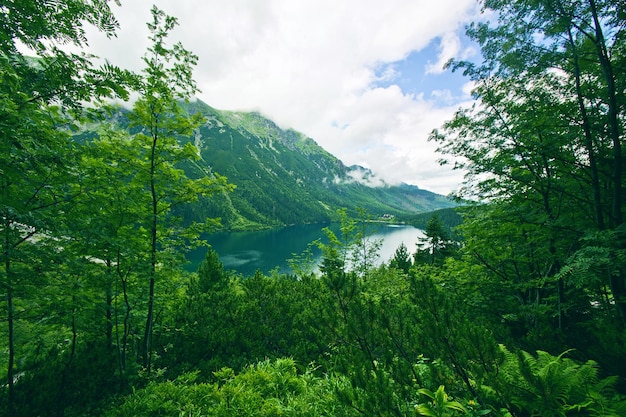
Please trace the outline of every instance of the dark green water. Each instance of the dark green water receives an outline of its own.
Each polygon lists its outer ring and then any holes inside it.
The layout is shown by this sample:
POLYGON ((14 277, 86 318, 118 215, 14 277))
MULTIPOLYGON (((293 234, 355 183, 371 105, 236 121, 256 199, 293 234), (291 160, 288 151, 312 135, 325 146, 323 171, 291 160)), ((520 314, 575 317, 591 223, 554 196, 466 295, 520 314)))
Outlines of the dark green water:
MULTIPOLYGON (((218 254, 226 270, 234 270, 246 276, 253 275, 257 269, 266 274, 277 267, 282 272, 290 272, 287 262, 295 254, 301 254, 307 247, 309 243, 317 239, 325 239, 321 230, 325 225, 298 225, 253 232, 228 232, 209 234, 204 237, 218 254)), ((389 260, 393 255, 400 244, 404 243, 412 254, 415 250, 418 237, 423 236, 421 230, 412 226, 380 224, 372 224, 368 226, 372 232, 371 239, 382 239, 383 243, 380 252, 380 262, 389 260)), ((201 248, 189 254, 188 258, 191 263, 187 269, 195 271, 199 263, 203 260, 206 253, 206 248, 201 248)), ((339 228, 335 225, 330 228, 334 230, 339 228)), ((316 258, 320 256, 319 252, 314 254, 316 258)))

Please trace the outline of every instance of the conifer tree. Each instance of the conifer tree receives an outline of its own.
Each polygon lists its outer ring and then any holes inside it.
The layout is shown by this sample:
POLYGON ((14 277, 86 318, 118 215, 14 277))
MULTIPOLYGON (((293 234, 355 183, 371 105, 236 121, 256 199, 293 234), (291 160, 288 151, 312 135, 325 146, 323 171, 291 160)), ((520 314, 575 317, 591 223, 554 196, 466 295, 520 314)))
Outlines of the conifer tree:
POLYGON ((415 255, 415 259, 416 263, 426 263, 432 265, 441 263, 448 254, 453 244, 448 235, 441 220, 437 214, 433 214, 429 220, 424 231, 424 237, 418 238, 418 249, 415 255))

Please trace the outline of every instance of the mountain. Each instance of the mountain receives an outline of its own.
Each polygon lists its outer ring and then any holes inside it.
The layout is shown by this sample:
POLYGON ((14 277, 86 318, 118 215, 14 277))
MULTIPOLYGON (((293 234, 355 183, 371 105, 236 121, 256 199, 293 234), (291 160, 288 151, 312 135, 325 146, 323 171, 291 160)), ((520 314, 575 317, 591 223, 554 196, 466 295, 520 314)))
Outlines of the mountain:
MULTIPOLYGON (((200 152, 199 160, 189 162, 181 167, 192 177, 219 174, 227 177, 228 182, 236 186, 234 191, 205 198, 195 204, 177 208, 178 214, 188 221, 202 221, 207 218, 220 218, 223 228, 231 230, 256 229, 290 224, 325 223, 338 220, 337 209, 345 208, 354 215, 361 209, 374 218, 395 216, 405 218, 410 215, 456 206, 452 200, 412 185, 388 185, 370 170, 360 166, 347 166, 308 137, 292 129, 283 130, 270 120, 255 112, 237 112, 217 110, 201 101, 197 100, 183 105, 189 114, 201 113, 206 119, 191 137, 179 137, 180 143, 193 142, 200 152)), ((128 110, 120 109, 107 120, 122 129, 129 129, 128 110)), ((81 143, 97 136, 98 125, 89 125, 74 137, 81 143)))
POLYGON ((290 224, 329 222, 337 218, 336 210, 344 207, 351 211, 362 209, 373 216, 413 214, 452 206, 456 204, 443 196, 409 185, 392 186, 379 179, 368 169, 358 166, 347 166, 322 148, 312 139, 292 129, 284 130, 268 119, 255 112, 242 112, 220 111, 198 100, 185 105, 190 113, 201 113, 206 119, 193 138, 185 138, 193 141, 200 152, 200 160, 186 167, 191 176, 214 171, 227 177, 229 182, 237 186, 234 192, 209 198, 188 210, 184 215, 199 219, 205 216, 221 218, 224 226, 230 229, 239 229, 290 224))

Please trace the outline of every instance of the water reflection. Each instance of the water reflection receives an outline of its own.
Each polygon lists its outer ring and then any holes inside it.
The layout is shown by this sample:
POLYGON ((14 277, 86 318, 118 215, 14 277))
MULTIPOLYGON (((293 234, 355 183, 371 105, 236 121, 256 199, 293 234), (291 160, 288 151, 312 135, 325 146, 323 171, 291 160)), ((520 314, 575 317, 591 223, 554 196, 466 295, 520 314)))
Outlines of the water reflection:
POLYGON ((225 255, 220 257, 220 261, 225 265, 227 265, 232 268, 241 267, 250 264, 254 265, 256 264, 258 265, 263 253, 257 250, 247 250, 245 251, 241 251, 225 255))
MULTIPOLYGON (((253 275, 257 269, 266 274, 277 267, 280 272, 289 273, 290 271, 287 261, 295 254, 300 254, 307 249, 308 244, 318 239, 326 239, 321 230, 325 225, 299 225, 254 232, 235 232, 210 234, 205 236, 206 240, 215 249, 226 269, 232 269, 246 276, 253 275)), ((421 230, 408 225, 368 224, 368 231, 371 235, 369 239, 382 239, 379 262, 385 262, 392 258, 397 248, 403 243, 412 254, 415 250, 417 241, 423 234, 421 230)), ((206 251, 205 247, 188 254, 189 263, 188 270, 196 270, 198 265, 204 258, 206 251)), ((313 248, 313 258, 319 260, 321 254, 317 248, 313 248)), ((332 225, 331 229, 338 235, 338 225, 332 225)))

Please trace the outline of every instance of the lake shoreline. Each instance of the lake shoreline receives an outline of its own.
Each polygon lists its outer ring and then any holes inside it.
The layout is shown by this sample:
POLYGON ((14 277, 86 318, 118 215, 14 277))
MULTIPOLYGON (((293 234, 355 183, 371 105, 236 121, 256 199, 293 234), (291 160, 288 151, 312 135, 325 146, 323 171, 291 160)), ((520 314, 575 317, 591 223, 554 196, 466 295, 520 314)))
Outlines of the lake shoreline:
MULTIPOLYGON (((266 274, 278 268, 281 273, 291 273, 287 261, 303 253, 317 239, 326 239, 322 229, 329 226, 335 233, 339 233, 339 223, 323 223, 302 225, 285 226, 255 231, 222 231, 203 235, 202 238, 217 252, 225 270, 231 270, 246 276, 251 276, 258 270, 266 274)), ((400 244, 404 243, 410 253, 414 252, 418 237, 423 235, 422 230, 411 225, 377 221, 368 223, 372 228, 370 239, 382 239, 379 262, 387 262, 393 255, 400 244)), ((195 271, 200 262, 204 259, 207 249, 203 247, 190 252, 187 256, 190 263, 186 269, 190 271, 195 271)), ((317 247, 313 246, 312 251, 315 259, 321 258, 321 253, 317 247)))

